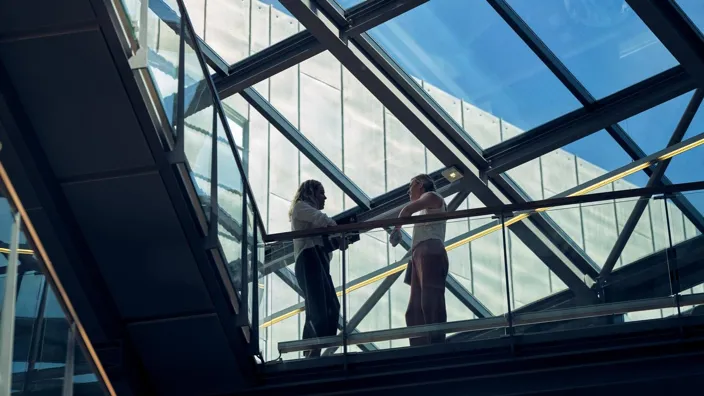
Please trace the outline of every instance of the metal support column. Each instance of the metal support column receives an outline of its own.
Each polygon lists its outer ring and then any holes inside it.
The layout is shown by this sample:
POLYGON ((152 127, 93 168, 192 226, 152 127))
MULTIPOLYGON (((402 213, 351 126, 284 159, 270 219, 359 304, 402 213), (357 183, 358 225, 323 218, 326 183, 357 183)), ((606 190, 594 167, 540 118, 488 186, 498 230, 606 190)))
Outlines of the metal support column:
POLYGON ((41 349, 45 325, 46 325, 45 314, 46 306, 48 297, 49 283, 47 279, 45 279, 40 296, 40 301, 35 325, 33 326, 30 340, 31 344, 29 352, 29 357, 22 389, 23 394, 27 393, 30 389, 31 384, 35 373, 35 365, 40 356, 41 349))
POLYGON ((14 220, 11 230, 10 253, 7 266, 4 295, 0 320, 0 396, 10 396, 12 387, 13 351, 14 343, 16 301, 16 288, 18 265, 18 252, 21 218, 19 213, 15 213, 14 220))
POLYGON ((69 328, 67 341, 66 354, 66 358, 64 372, 62 396, 72 396, 73 392, 75 361, 76 339, 76 326, 73 322, 69 328))

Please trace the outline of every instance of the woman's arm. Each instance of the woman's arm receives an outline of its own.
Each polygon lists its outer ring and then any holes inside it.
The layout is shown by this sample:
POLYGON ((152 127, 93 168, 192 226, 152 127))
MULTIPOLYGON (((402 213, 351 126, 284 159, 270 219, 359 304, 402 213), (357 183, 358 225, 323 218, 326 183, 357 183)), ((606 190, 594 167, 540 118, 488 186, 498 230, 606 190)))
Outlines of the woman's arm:
MULTIPOLYGON (((412 216, 413 214, 425 209, 436 209, 441 207, 445 204, 442 198, 436 194, 427 192, 427 193, 422 194, 420 198, 410 203, 403 208, 402 209, 399 214, 399 218, 412 216)), ((397 229, 401 228, 401 226, 396 226, 397 229)))
POLYGON ((399 213, 399 217, 408 217, 413 215, 413 214, 425 209, 435 209, 440 208, 444 204, 443 199, 434 193, 423 193, 419 199, 410 203, 403 208, 399 213))
POLYGON ((311 223, 315 229, 316 228, 330 226, 335 226, 336 222, 321 211, 312 207, 312 206, 305 202, 299 201, 294 207, 292 215, 293 218, 299 220, 311 223))

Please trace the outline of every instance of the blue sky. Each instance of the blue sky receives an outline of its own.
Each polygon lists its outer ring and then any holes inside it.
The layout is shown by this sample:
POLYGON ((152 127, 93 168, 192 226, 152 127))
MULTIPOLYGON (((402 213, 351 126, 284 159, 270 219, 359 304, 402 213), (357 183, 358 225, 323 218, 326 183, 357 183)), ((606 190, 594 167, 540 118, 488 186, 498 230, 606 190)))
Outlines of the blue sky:
MULTIPOLYGON (((526 131, 580 107, 579 103, 485 0, 432 0, 370 31, 371 36, 410 74, 501 118, 526 131)), ((508 2, 597 100, 674 66, 678 63, 623 0, 508 0, 508 2)), ((648 155, 664 149, 691 97, 691 92, 619 123, 648 155)), ((601 131, 563 148, 608 171, 628 164, 631 160, 606 131, 601 131)), ((667 176, 674 182, 699 181, 704 162, 700 148, 676 157, 669 166, 667 176)), ((698 26, 704 25, 704 0, 678 0, 680 5, 698 26)), ((687 138, 704 131, 704 111, 700 109, 688 131, 687 138)), ((627 180, 643 186, 648 178, 642 171, 627 180)), ((337 0, 344 8, 357 4, 360 0, 337 0)), ((270 0, 278 8, 282 8, 278 1, 270 0)))

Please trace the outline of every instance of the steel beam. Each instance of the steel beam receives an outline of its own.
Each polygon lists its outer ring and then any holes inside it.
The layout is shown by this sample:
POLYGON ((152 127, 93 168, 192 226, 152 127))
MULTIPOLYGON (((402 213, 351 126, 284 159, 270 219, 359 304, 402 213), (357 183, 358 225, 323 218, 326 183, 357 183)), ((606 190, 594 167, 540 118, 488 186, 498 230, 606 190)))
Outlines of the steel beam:
POLYGON ((225 76, 217 75, 212 77, 221 99, 224 99, 273 76, 310 58, 323 52, 324 48, 308 31, 302 31, 247 58, 229 67, 229 74, 225 76))
MULTIPOLYGON (((693 206, 686 196, 680 193, 671 194, 672 201, 695 226, 699 230, 704 233, 704 218, 698 209, 693 206)), ((617 142, 627 153, 631 157, 633 161, 638 161, 647 155, 633 140, 627 133, 620 128, 611 130, 607 129, 611 135, 617 142)), ((660 181, 660 185, 667 186, 674 184, 666 176, 663 176, 660 181)), ((654 167, 644 168, 644 172, 650 176, 654 173, 654 167)))
MULTIPOLYGON (((645 196, 640 198, 635 205, 624 226, 609 254, 600 272, 600 278, 608 277, 618 259, 621 255, 637 224, 650 201, 650 196, 645 196)), ((667 147, 680 143, 685 135, 696 113, 704 98, 704 90, 698 88, 691 99, 683 115, 673 133, 668 143, 667 147)), ((661 179, 664 175, 670 162, 669 159, 658 164, 655 170, 648 180, 646 187, 652 187, 659 183, 661 179)))
POLYGON ((628 4, 674 57, 697 82, 700 87, 704 88, 704 40, 696 27, 689 18, 685 16, 683 12, 674 0, 625 0, 628 4))
POLYGON ((446 281, 446 286, 449 291, 469 308, 472 312, 475 315, 479 318, 488 318, 494 316, 488 308, 487 308, 460 283, 451 275, 449 275, 446 281))
MULTIPOLYGON (((390 288, 397 280, 403 272, 399 272, 384 279, 384 280, 364 303, 357 312, 348 322, 347 326, 349 335, 358 332, 357 328, 361 322, 376 305, 383 296, 388 292, 390 288)), ((323 354, 323 356, 329 356, 335 353, 338 347, 330 347, 323 354)), ((410 255, 407 254, 405 258, 410 255)))
MULTIPOLYGON (((325 51, 325 46, 321 45, 315 37, 308 31, 302 31, 247 58, 230 66, 228 76, 213 76, 220 96, 223 99, 241 91, 325 51)), ((348 19, 343 32, 344 37, 356 36, 422 4, 428 0, 384 0, 380 1, 368 1, 359 6, 349 10, 348 19)), ((342 15, 339 10, 336 15, 342 15)))
POLYGON ((487 172, 490 176, 499 174, 601 130, 614 124, 679 96, 696 88, 696 82, 680 65, 594 102, 590 107, 576 110, 485 150, 486 157, 491 163, 491 169, 487 172))
POLYGON ((457 193, 457 194, 451 201, 447 206, 448 211, 453 211, 457 210, 462 203, 467 199, 470 194, 470 193, 469 189, 465 189, 457 193))
POLYGON ((344 37, 349 37, 358 35, 371 29, 429 1, 427 0, 367 0, 345 11, 344 14, 349 24, 344 33, 344 37))

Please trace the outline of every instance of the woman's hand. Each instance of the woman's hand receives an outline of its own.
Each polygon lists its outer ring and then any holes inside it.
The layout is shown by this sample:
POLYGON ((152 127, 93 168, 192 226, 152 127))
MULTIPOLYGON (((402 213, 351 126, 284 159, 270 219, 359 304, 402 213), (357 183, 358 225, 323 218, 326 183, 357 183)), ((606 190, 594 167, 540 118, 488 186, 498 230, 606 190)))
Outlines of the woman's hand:
POLYGON ((401 236, 400 225, 398 228, 394 229, 391 233, 389 237, 389 241, 394 248, 401 240, 401 236))

